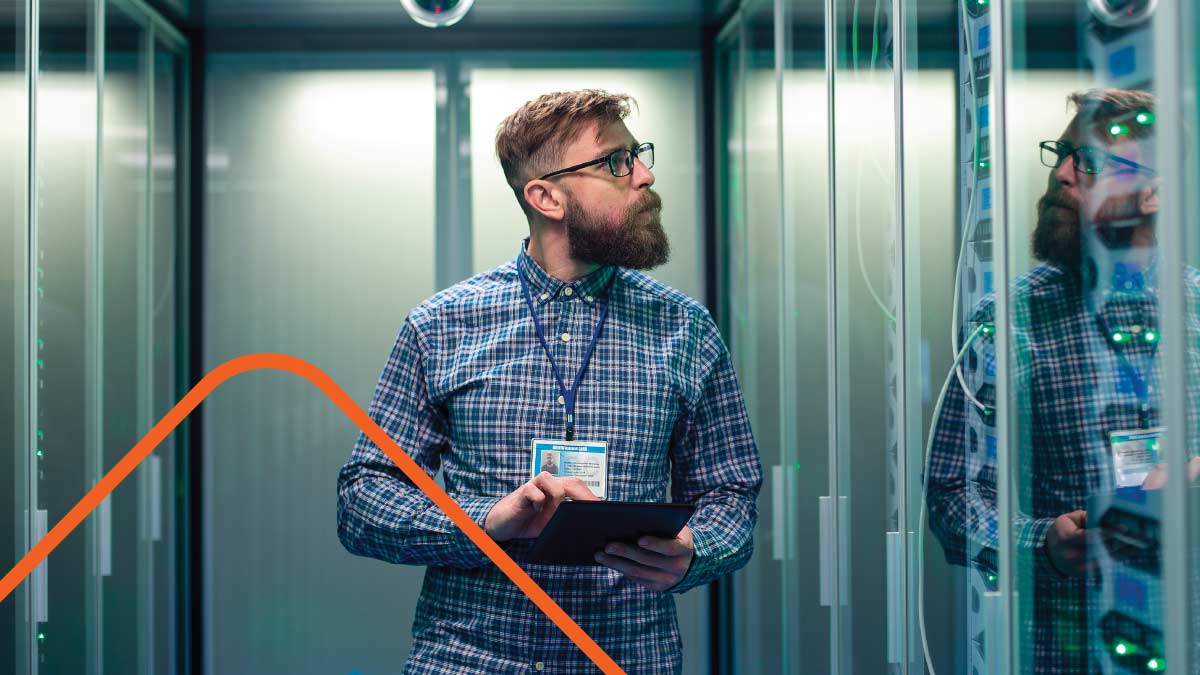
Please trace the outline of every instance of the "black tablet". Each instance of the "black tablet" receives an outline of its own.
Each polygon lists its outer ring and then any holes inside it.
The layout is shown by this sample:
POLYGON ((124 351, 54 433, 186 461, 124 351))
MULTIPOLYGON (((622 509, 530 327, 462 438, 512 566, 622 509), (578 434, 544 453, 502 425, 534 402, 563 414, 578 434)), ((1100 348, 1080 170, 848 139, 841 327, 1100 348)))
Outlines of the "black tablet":
POLYGON ((663 538, 674 538, 684 527, 695 510, 694 505, 644 502, 594 501, 565 501, 559 505, 555 513, 534 543, 529 562, 568 565, 597 565, 593 555, 612 541, 635 545, 640 536, 647 535, 663 538))

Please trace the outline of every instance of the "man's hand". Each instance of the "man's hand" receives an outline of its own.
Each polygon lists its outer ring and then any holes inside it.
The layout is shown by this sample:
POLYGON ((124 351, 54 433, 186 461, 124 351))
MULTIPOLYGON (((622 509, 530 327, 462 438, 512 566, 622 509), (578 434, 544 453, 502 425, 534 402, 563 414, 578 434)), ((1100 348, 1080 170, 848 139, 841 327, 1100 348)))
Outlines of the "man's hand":
POLYGON ((615 542, 606 545, 605 552, 596 554, 596 560, 603 565, 622 573, 639 585, 654 591, 665 591, 680 581, 687 572, 694 554, 692 531, 686 525, 673 540, 647 536, 640 537, 637 547, 615 542))
POLYGON ((542 472, 519 488, 496 503, 486 517, 484 527, 487 534, 497 543, 515 539, 532 539, 539 535, 562 501, 567 497, 579 501, 598 499, 579 478, 555 478, 547 472, 542 472))
MULTIPOLYGON (((1161 463, 1154 467, 1143 482, 1142 488, 1148 490, 1161 488, 1166 484, 1167 476, 1167 464, 1161 463)), ((1188 468, 1189 480, 1194 483, 1200 475, 1200 457, 1193 457, 1189 462, 1188 468)))
POLYGON ((1046 534, 1045 541, 1046 550, 1051 564, 1061 573, 1067 576, 1083 576, 1088 570, 1087 540, 1088 536, 1085 530, 1087 522, 1087 511, 1080 510, 1058 516, 1046 534))

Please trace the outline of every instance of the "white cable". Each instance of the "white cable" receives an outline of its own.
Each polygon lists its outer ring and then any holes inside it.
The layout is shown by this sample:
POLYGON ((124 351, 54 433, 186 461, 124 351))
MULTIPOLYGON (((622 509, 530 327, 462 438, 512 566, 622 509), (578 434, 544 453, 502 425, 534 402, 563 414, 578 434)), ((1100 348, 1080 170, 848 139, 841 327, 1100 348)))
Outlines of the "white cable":
POLYGON ((925 620, 924 581, 925 575, 924 552, 924 534, 928 517, 927 500, 929 477, 929 463, 937 426, 948 390, 953 379, 953 372, 958 372, 961 361, 973 342, 985 330, 986 324, 980 324, 970 335, 963 346, 958 352, 951 367, 952 373, 948 373, 934 407, 923 459, 923 474, 917 548, 918 564, 918 580, 917 591, 919 628, 926 668, 930 675, 936 675, 929 650, 925 620))
MULTIPOLYGON (((861 236, 862 226, 861 206, 863 201, 861 197, 864 156, 864 144, 858 143, 857 150, 855 189, 856 198, 855 202, 854 231, 859 270, 868 291, 876 304, 890 322, 894 324, 897 319, 879 295, 870 279, 866 268, 861 236)), ((882 0, 876 0, 872 30, 873 45, 878 40, 878 18, 882 0)), ((857 48, 853 54, 854 64, 854 78, 856 84, 861 84, 861 75, 858 65, 857 48)), ((881 178, 886 183, 887 179, 878 163, 878 159, 872 153, 871 157, 881 178)), ((854 0, 854 14, 855 28, 857 30, 858 0, 854 0)), ((875 72, 875 63, 873 59, 869 72, 875 72)))

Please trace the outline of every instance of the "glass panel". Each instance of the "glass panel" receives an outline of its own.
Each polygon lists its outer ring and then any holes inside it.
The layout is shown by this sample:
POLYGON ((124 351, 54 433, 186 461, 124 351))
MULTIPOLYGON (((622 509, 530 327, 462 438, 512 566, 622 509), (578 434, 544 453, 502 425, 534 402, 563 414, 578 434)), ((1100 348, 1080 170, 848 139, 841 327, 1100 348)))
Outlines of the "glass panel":
POLYGON ((1008 313, 998 328, 1008 346, 1008 399, 1000 402, 1009 431, 1010 475, 997 477, 999 487, 1012 493, 1010 546, 1014 563, 1013 669, 1023 672, 1157 672, 1163 668, 1162 580, 1158 534, 1162 494, 1141 489, 1158 451, 1167 401, 1162 394, 1161 315, 1155 222, 1158 203, 1156 170, 1162 170, 1153 157, 1155 79, 1151 15, 1156 3, 1080 2, 1072 13, 1047 0, 1012 2, 1011 72, 1006 81, 1006 176, 1008 313), (1057 168, 1043 166, 1038 143, 1058 139, 1064 160, 1057 168), (1088 173, 1079 161, 1089 154, 1098 158, 1099 173, 1088 173))
MULTIPOLYGON (((527 101, 549 92, 593 88, 630 94, 638 103, 626 123, 638 140, 655 142, 654 188, 664 201, 662 224, 671 241, 671 262, 651 272, 654 277, 698 299, 704 300, 702 221, 698 188, 701 168, 700 134, 696 116, 699 86, 693 57, 667 52, 630 60, 638 67, 596 67, 603 59, 568 56, 589 66, 550 68, 477 67, 470 70, 471 165, 473 270, 484 271, 515 259, 520 241, 529 234, 529 226, 495 158, 495 130, 500 121, 527 101)), ((547 62, 544 56, 537 59, 538 65, 547 62)))
POLYGON ((794 467, 785 465, 781 437, 782 402, 781 397, 781 295, 780 150, 778 142, 778 90, 776 84, 773 4, 759 1, 743 8, 743 22, 740 28, 740 72, 731 80, 738 89, 730 104, 737 106, 734 149, 742 156, 735 160, 736 182, 730 180, 730 204, 741 210, 727 224, 728 235, 737 242, 731 249, 729 288, 730 301, 729 341, 766 476, 759 498, 759 519, 756 531, 756 556, 734 578, 734 609, 741 618, 736 632, 738 668, 745 671, 788 672, 793 658, 782 634, 791 621, 781 589, 786 548, 785 483, 794 482, 794 467))
MULTIPOLYGON (((96 248, 95 173, 97 104, 91 3, 80 0, 47 0, 40 3, 36 136, 37 185, 35 262, 37 282, 34 337, 38 351, 34 363, 37 397, 34 403, 37 455, 35 493, 36 509, 44 512, 47 526, 57 523, 92 484, 98 471, 100 439, 98 406, 99 324, 95 313, 98 271, 93 263, 96 248)), ((37 626, 40 672, 87 672, 87 663, 96 663, 99 599, 94 550, 98 519, 91 518, 62 542, 47 561, 48 602, 37 626)))
MULTIPOLYGON (((151 373, 153 402, 149 423, 156 424, 184 394, 176 376, 180 353, 178 292, 185 282, 179 278, 179 260, 184 252, 179 246, 182 222, 179 197, 182 159, 178 150, 181 129, 179 111, 182 59, 163 45, 156 45, 154 57, 151 175, 151 304, 147 309, 152 312, 151 335, 153 358, 151 373)), ((180 437, 178 433, 166 437, 155 454, 162 464, 152 469, 151 478, 157 482, 158 512, 149 514, 152 534, 157 534, 148 571, 151 602, 147 620, 152 633, 151 645, 154 652, 145 659, 153 673, 173 672, 176 658, 176 564, 177 538, 186 534, 176 532, 177 480, 187 480, 177 448, 180 437)))
POLYGON ((893 90, 890 63, 890 5, 839 2, 835 26, 839 34, 836 69, 835 150, 837 190, 836 243, 836 302, 838 419, 837 482, 841 598, 838 655, 840 672, 888 672, 899 652, 879 647, 887 644, 888 614, 880 609, 890 584, 904 577, 895 555, 899 533, 899 441, 895 419, 898 409, 896 381, 901 351, 898 342, 897 231, 893 224, 894 151, 893 90))
POLYGON ((782 440, 779 462, 783 476, 782 541, 775 543, 786 561, 780 577, 780 595, 783 601, 781 639, 787 659, 784 672, 830 672, 830 614, 828 603, 822 604, 821 554, 815 553, 821 542, 821 497, 829 496, 828 311, 828 125, 826 80, 824 69, 824 3, 819 0, 789 0, 788 5, 790 49, 783 54, 782 107, 784 212, 783 251, 783 404, 780 409, 782 440))
MULTIPOLYGON (((102 324, 103 456, 101 474, 112 468, 136 443, 145 431, 144 408, 147 398, 147 299, 144 284, 147 261, 147 162, 148 124, 146 107, 147 75, 143 50, 145 30, 118 7, 108 2, 105 12, 105 37, 100 158, 101 216, 100 223, 102 288, 100 309, 102 324)), ((139 666, 139 651, 148 647, 142 622, 146 609, 143 585, 146 571, 144 567, 147 462, 142 463, 131 478, 118 485, 110 497, 109 514, 97 514, 102 521, 100 566, 103 577, 103 668, 105 672, 146 673, 139 666), (104 541, 109 530, 110 542, 104 541)))
POLYGON ((995 533, 982 523, 995 520, 995 463, 997 435, 994 410, 973 404, 995 390, 995 359, 988 355, 993 334, 976 333, 975 309, 993 295, 993 265, 989 99, 990 43, 977 38, 990 33, 987 3, 906 1, 906 67, 904 73, 904 156, 906 311, 906 370, 905 393, 909 530, 918 535, 909 541, 910 597, 907 613, 909 667, 944 673, 987 673, 1000 648, 996 631, 1001 611, 997 586, 995 533), (946 22, 959 27, 951 41, 944 33, 946 22))
MULTIPOLYGON (((433 293, 434 225, 435 80, 433 71, 353 57, 330 57, 324 64, 288 57, 214 55, 209 61, 205 270, 204 369, 251 352, 283 352, 319 365, 366 410, 384 361, 409 310, 433 293)), ((336 539, 331 519, 334 479, 349 453, 358 430, 317 389, 293 376, 254 371, 226 383, 204 404, 205 554, 206 667, 212 672, 391 672, 407 652, 422 568, 401 568, 347 555, 336 539), (343 630, 338 618, 354 616, 354 630, 343 630), (380 589, 396 589, 382 604, 380 589)))
MULTIPOLYGON (((27 151, 29 136, 25 48, 26 15, 23 1, 5 0, 0 3, 0 119, 7 120, 0 128, 0 221, 0 285, 0 384, 0 423, 0 494, 7 494, 0 498, 0 569, 10 569, 28 547, 27 537, 29 496, 28 377, 28 286, 27 151)), ((28 624, 26 593, 30 584, 25 584, 0 604, 0 669, 12 668, 14 673, 28 670, 31 628, 28 624)))

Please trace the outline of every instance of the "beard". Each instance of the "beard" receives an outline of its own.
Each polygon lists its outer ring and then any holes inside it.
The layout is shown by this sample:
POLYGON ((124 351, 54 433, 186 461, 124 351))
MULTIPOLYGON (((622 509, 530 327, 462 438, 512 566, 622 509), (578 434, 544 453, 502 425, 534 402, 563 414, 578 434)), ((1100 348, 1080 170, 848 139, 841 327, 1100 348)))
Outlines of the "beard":
POLYGON ((571 258, 581 262, 605 266, 612 265, 639 270, 649 270, 666 263, 670 255, 669 241, 660 221, 661 199, 653 190, 647 189, 645 196, 615 219, 596 216, 587 212, 573 196, 568 200, 563 221, 567 228, 571 258))
POLYGON ((1041 261, 1055 263, 1074 271, 1079 271, 1081 259, 1081 234, 1080 203, 1056 188, 1050 188, 1039 200, 1037 206, 1038 219, 1032 237, 1032 247, 1035 258, 1041 261))

